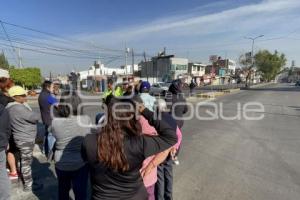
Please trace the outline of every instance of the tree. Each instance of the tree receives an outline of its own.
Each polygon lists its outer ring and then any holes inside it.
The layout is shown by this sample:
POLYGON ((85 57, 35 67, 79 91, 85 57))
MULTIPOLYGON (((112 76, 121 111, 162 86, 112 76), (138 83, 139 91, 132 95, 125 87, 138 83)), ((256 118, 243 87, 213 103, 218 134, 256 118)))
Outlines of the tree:
POLYGON ((267 50, 260 50, 255 56, 255 67, 256 65, 258 71, 262 73, 262 78, 267 81, 271 81, 273 79, 281 72, 287 61, 285 55, 281 53, 280 55, 276 50, 273 54, 267 50))
POLYGON ((41 84, 41 73, 39 68, 23 68, 19 69, 10 69, 10 76, 14 81, 16 84, 24 86, 30 89, 36 88, 37 86, 41 84))
POLYGON ((240 55, 239 59, 239 63, 242 67, 242 70, 241 70, 244 74, 246 78, 245 83, 246 81, 246 87, 248 86, 248 82, 249 82, 251 76, 251 72, 253 67, 251 57, 251 53, 250 55, 246 53, 247 54, 244 54, 240 55))
POLYGON ((7 70, 9 69, 9 65, 8 61, 5 56, 3 52, 0 54, 0 68, 7 70))

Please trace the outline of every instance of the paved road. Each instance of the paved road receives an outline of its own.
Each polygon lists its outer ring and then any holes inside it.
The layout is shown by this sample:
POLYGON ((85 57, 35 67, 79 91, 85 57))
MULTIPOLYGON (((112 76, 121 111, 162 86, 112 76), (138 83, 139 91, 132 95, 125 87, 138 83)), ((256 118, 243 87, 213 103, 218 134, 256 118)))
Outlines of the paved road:
MULTIPOLYGON (((180 165, 175 167, 174 200, 248 200, 294 200, 300 198, 300 98, 300 90, 288 85, 277 85, 264 88, 253 89, 223 96, 214 101, 218 106, 223 103, 223 116, 233 116, 239 111, 244 110, 237 107, 239 103, 243 105, 248 102, 258 101, 264 105, 265 112, 250 112, 251 117, 264 115, 264 119, 257 121, 249 121, 242 117, 240 120, 227 120, 217 119, 210 121, 199 120, 194 117, 186 122, 183 131, 184 136, 180 159, 180 165)), ((53 164, 49 165, 37 151, 34 155, 38 158, 34 162, 35 170, 34 174, 36 181, 44 183, 45 190, 32 196, 24 194, 14 185, 14 199, 56 199, 56 187, 55 173, 53 173, 53 164)), ((207 110, 212 110, 212 106, 202 105, 198 111, 202 117, 207 110)), ((89 107, 84 110, 92 116, 98 111, 93 107, 89 107)))
MULTIPOLYGON (((281 200, 293 200, 300 199, 300 90, 287 85, 279 85, 267 88, 259 88, 241 92, 233 95, 224 96, 215 101, 217 103, 224 103, 224 116, 231 116, 237 112, 237 103, 245 104, 249 101, 256 101, 265 105, 265 112, 264 119, 258 121, 238 120, 228 121, 220 119, 211 121, 201 121, 194 119, 186 122, 184 129, 184 137, 183 146, 180 158, 182 164, 175 171, 175 188, 174 195, 176 200, 186 199, 191 200, 281 200)), ((201 113, 205 112, 206 108, 201 109, 201 113)), ((261 113, 252 114, 257 116, 262 114, 261 113)))

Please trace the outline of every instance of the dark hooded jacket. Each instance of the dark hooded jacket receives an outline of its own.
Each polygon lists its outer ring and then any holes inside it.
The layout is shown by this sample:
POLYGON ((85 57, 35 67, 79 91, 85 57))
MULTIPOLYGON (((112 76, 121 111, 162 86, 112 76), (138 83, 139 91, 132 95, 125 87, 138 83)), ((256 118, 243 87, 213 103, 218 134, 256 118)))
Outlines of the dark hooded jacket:
POLYGON ((5 108, 7 104, 14 101, 11 97, 6 96, 3 92, 0 91, 0 104, 4 106, 5 108))
POLYGON ((165 97, 165 101, 167 102, 168 109, 169 109, 173 117, 175 118, 178 126, 181 129, 183 127, 184 121, 181 119, 176 119, 177 118, 182 118, 185 113, 187 113, 188 109, 184 95, 182 91, 182 82, 179 80, 174 80, 171 85, 170 84, 169 90, 165 97))
POLYGON ((0 104, 0 151, 6 150, 11 133, 10 128, 9 116, 7 111, 4 106, 0 104))

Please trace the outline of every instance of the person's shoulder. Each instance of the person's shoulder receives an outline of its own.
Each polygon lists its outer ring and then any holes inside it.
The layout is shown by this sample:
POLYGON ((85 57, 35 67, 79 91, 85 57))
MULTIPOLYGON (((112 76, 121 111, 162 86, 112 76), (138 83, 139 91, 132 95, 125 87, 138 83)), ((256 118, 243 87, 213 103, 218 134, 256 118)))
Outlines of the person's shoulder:
POLYGON ((84 139, 84 142, 87 144, 92 144, 97 142, 98 134, 96 133, 92 133, 87 135, 86 135, 84 139))
POLYGON ((7 111, 4 106, 5 105, 0 104, 0 115, 4 115, 8 112, 7 111))

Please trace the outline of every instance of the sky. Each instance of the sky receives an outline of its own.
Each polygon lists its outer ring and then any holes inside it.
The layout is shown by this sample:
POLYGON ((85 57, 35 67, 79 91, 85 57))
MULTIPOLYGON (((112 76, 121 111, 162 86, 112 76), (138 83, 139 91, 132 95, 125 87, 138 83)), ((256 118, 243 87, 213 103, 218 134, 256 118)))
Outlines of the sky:
MULTIPOLYGON (((143 52, 146 52, 147 58, 155 55, 165 47, 168 53, 180 57, 187 57, 190 61, 208 63, 209 55, 216 55, 238 61, 240 55, 251 50, 251 40, 244 37, 255 37, 263 34, 264 36, 256 40, 254 48, 255 52, 261 49, 276 50, 285 54, 288 60, 287 66, 291 66, 291 61, 295 59, 296 65, 300 63, 300 0, 219 0, 215 1, 203 0, 103 0, 53 0, 49 1, 31 0, 24 1, 18 0, 0 0, 1 5, 0 20, 4 22, 0 28, 0 48, 7 56, 11 64, 18 65, 18 48, 20 48, 20 55, 23 66, 36 66, 41 68, 43 74, 65 74, 73 70, 79 71, 87 69, 97 58, 108 67, 117 67, 125 63, 125 47, 134 49, 134 59, 136 63, 143 59, 143 52), (20 28, 19 26, 32 29, 20 28)), ((128 58, 130 64, 132 58, 128 58)))

